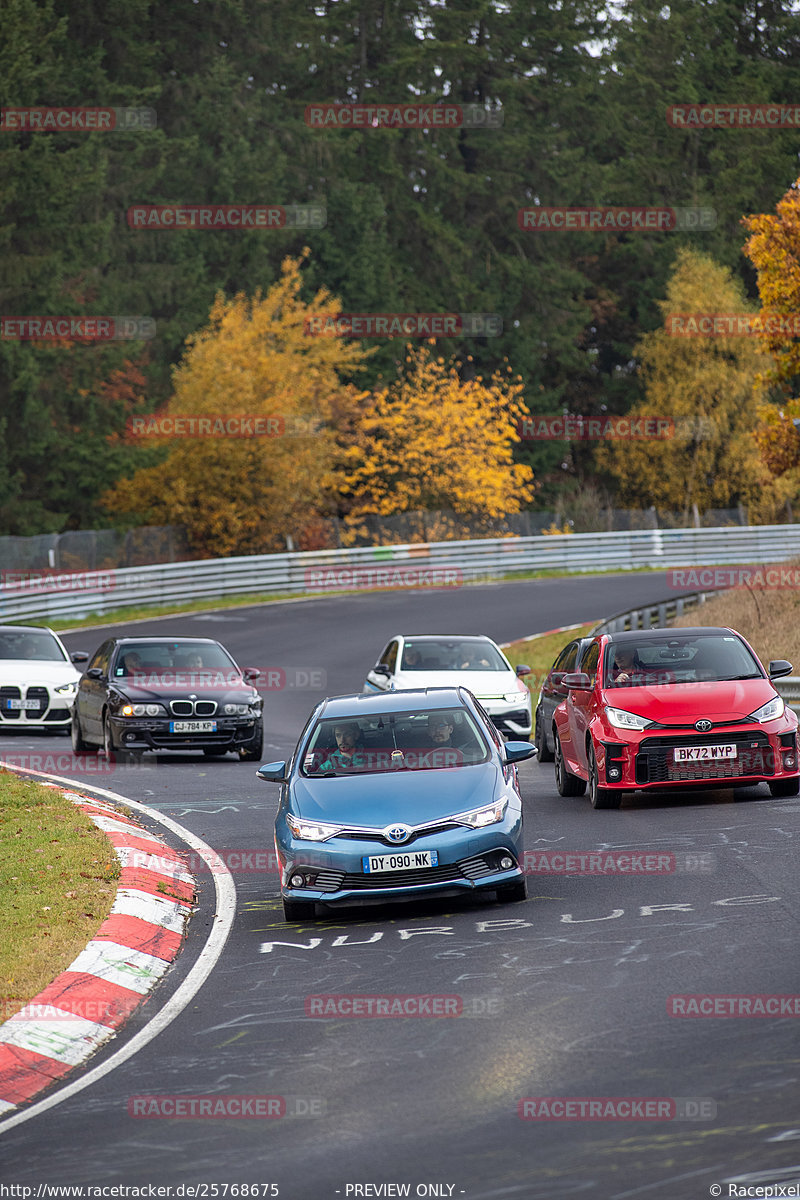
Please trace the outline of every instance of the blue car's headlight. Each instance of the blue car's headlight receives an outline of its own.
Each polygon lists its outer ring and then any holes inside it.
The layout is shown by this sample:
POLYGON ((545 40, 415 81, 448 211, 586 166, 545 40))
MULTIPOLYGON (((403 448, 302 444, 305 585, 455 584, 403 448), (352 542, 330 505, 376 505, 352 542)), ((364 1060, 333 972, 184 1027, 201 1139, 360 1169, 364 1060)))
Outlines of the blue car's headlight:
POLYGON ((785 704, 783 699, 779 695, 775 697, 763 705, 749 716, 749 719, 760 723, 764 723, 778 718, 782 716, 785 710, 785 704))
POLYGON ((508 803, 507 799, 502 799, 496 803, 460 814, 453 819, 475 828, 481 828, 502 821, 505 815, 508 803))
POLYGON ((342 827, 330 824, 305 820, 287 813, 286 821, 293 835, 300 840, 319 841, 325 841, 339 833, 342 827))

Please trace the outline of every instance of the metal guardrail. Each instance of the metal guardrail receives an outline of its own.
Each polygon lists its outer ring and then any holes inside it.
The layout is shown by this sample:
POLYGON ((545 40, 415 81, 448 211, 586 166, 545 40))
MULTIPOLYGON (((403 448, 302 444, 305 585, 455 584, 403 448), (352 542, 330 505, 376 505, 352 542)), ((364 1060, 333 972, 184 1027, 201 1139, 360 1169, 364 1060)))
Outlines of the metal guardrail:
POLYGON ((667 627, 669 621, 681 615, 687 610, 703 604, 709 596, 718 595, 720 591, 708 592, 704 591, 690 594, 613 615, 597 625, 590 632, 590 636, 606 633, 614 633, 632 630, 667 627))
POLYGON ((49 577, 46 588, 34 579, 35 573, 5 571, 0 578, 0 621, 32 619, 55 621, 110 613, 129 606, 163 605, 249 594, 299 595, 398 586, 443 586, 503 578, 531 571, 584 572, 615 570, 682 568, 727 564, 782 562, 800 554, 800 524, 699 529, 635 530, 598 533, 473 540, 262 555, 171 563, 49 577))

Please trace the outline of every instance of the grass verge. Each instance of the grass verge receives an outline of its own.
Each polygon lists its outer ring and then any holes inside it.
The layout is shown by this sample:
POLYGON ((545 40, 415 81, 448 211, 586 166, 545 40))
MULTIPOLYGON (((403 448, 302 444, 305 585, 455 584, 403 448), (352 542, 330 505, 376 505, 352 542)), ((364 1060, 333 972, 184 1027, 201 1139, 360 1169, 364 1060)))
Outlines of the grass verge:
POLYGON ((577 638, 586 636, 590 631, 602 618, 598 617, 597 621, 589 622, 567 632, 553 633, 514 642, 504 648, 504 653, 514 667, 521 663, 527 664, 532 670, 532 675, 524 677, 531 693, 536 697, 544 679, 561 649, 569 642, 577 638))
POLYGON ((713 598, 673 622, 673 626, 728 626, 734 628, 748 640, 766 667, 770 659, 785 658, 793 663, 795 676, 800 674, 800 593, 792 589, 745 588, 731 590, 713 598))
POLYGON ((0 769, 0 941, 0 1022, 12 1015, 63 971, 89 942, 109 912, 115 897, 119 863, 106 836, 62 792, 0 769))

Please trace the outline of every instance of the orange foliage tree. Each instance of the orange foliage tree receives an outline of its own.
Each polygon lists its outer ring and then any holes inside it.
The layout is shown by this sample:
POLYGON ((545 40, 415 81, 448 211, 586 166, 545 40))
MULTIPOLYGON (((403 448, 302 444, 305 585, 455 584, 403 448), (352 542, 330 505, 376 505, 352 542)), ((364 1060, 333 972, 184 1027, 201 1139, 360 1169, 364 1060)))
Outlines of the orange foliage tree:
POLYGON ((787 499, 791 501, 800 496, 800 435, 792 420, 800 416, 800 399, 797 394, 800 383, 800 339, 797 335, 800 318, 800 178, 776 205, 776 214, 751 215, 742 222, 751 233, 744 250, 758 270, 758 284, 762 307, 761 339, 772 358, 773 366, 764 379, 778 394, 776 401, 759 406, 759 421, 754 435, 764 464, 775 478, 787 499))
MULTIPOLYGON (((306 528, 324 508, 334 486, 335 470, 341 451, 337 429, 362 397, 352 385, 342 383, 340 373, 356 371, 369 352, 358 343, 306 334, 306 319, 316 313, 338 313, 342 304, 325 289, 320 289, 308 305, 301 300, 301 259, 285 259, 281 276, 264 296, 216 297, 207 326, 187 339, 187 353, 174 372, 174 392, 161 417, 209 417, 219 430, 235 428, 229 418, 264 419, 267 436, 233 436, 226 434, 174 438, 164 463, 139 469, 131 478, 120 480, 102 499, 108 510, 135 515, 145 523, 185 525, 191 552, 209 557, 285 550, 287 534, 297 543, 306 528)), ((153 421, 154 432, 164 427, 153 421)))
POLYGON ((408 346, 405 367, 395 383, 373 393, 363 407, 352 444, 347 448, 339 486, 348 524, 354 531, 362 517, 448 509, 487 526, 505 514, 519 511, 533 497, 533 472, 529 466, 514 462, 513 449, 517 440, 516 421, 530 414, 521 400, 522 380, 511 377, 511 368, 496 371, 487 382, 480 376, 467 381, 459 376, 459 364, 434 355, 428 344, 414 349, 408 346))

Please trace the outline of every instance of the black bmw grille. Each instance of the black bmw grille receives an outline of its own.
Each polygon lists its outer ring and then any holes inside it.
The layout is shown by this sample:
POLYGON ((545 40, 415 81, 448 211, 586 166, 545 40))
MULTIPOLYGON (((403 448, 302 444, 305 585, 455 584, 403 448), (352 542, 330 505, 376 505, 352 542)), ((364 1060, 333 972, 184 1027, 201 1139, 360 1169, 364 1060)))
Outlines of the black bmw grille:
POLYGON ((636 783, 663 783, 695 780, 700 781, 774 775, 774 756, 765 732, 745 732, 719 733, 712 737, 693 736, 650 738, 644 740, 636 757, 636 783), (737 756, 733 759, 704 760, 676 763, 673 752, 676 747, 736 744, 737 756))

